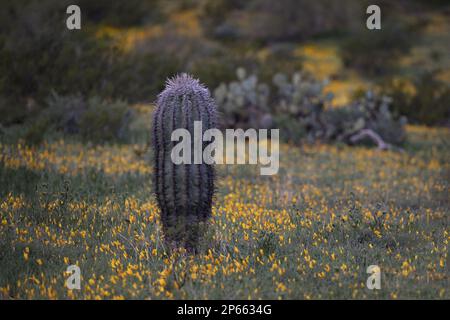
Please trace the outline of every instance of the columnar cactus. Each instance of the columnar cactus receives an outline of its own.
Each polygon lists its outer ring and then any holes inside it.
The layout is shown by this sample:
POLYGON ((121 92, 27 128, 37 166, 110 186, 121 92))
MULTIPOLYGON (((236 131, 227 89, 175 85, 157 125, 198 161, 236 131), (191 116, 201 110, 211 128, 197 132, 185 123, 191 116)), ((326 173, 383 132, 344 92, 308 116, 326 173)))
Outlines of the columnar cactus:
MULTIPOLYGON (((153 183, 157 200, 161 213, 161 220, 165 239, 169 244, 187 248, 189 250, 195 249, 198 238, 211 212, 215 174, 213 165, 203 163, 194 165, 194 121, 202 121, 202 135, 206 129, 216 128, 217 116, 216 107, 208 89, 197 80, 186 74, 181 74, 167 81, 165 89, 159 94, 156 109, 153 115, 153 134, 154 176, 153 183), (174 146, 180 142, 171 141, 171 135, 174 130, 181 128, 188 130, 191 135, 191 164, 174 164, 171 158, 171 152, 174 146)), ((202 152, 207 144, 203 143, 202 152)))

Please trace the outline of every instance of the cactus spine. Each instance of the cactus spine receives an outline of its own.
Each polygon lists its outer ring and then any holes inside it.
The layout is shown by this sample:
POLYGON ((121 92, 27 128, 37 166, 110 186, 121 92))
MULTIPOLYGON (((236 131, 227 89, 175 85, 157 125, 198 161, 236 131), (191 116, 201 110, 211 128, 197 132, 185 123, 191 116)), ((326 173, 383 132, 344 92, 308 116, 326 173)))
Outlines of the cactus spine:
MULTIPOLYGON (((189 249, 194 249, 201 232, 208 218, 211 214, 212 200, 214 192, 214 182, 215 174, 213 165, 201 164, 194 164, 192 151, 191 164, 174 164, 171 158, 171 151, 176 142, 171 141, 171 135, 174 129, 185 128, 194 138, 194 121, 202 121, 202 135, 206 129, 216 128, 217 116, 216 106, 208 90, 197 80, 186 74, 181 74, 167 81, 165 89, 158 95, 157 106, 153 116, 153 140, 154 168, 153 183, 159 208, 160 208, 163 231, 167 242, 189 249)), ((202 150, 206 147, 204 142, 202 150)), ((193 150, 193 138, 191 141, 193 150)))

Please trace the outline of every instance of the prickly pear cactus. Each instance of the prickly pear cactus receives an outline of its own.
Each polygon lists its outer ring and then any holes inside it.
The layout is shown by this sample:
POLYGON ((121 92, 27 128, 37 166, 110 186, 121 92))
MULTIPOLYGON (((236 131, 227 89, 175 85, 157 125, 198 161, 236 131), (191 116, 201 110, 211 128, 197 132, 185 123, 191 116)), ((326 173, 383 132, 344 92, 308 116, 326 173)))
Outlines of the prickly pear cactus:
POLYGON ((270 88, 267 84, 259 83, 256 74, 248 75, 244 68, 238 68, 236 72, 238 80, 230 82, 229 84, 222 83, 214 92, 214 96, 220 108, 221 113, 224 113, 223 122, 224 127, 232 127, 253 128, 270 127, 271 123, 269 106, 270 88))
POLYGON ((167 81, 165 90, 158 95, 157 106, 153 116, 153 139, 154 171, 153 183, 157 200, 161 213, 161 220, 165 238, 168 243, 180 247, 184 247, 189 250, 195 250, 196 244, 208 218, 211 214, 215 174, 213 165, 203 164, 194 164, 193 157, 194 125, 194 121, 202 121, 202 135, 206 129, 216 128, 217 113, 214 101, 211 97, 208 89, 197 80, 186 74, 182 74, 167 81), (174 164, 171 158, 171 151, 178 142, 171 142, 171 135, 174 129, 184 128, 191 133, 191 164, 174 164))
POLYGON ((292 80, 289 80, 287 75, 280 73, 275 74, 272 81, 277 90, 277 100, 278 102, 277 109, 283 113, 295 117, 299 116, 304 117, 322 110, 324 105, 330 103, 333 98, 332 94, 324 94, 323 91, 324 87, 328 84, 328 80, 318 81, 307 74, 303 74, 299 72, 295 72, 292 76, 292 80))

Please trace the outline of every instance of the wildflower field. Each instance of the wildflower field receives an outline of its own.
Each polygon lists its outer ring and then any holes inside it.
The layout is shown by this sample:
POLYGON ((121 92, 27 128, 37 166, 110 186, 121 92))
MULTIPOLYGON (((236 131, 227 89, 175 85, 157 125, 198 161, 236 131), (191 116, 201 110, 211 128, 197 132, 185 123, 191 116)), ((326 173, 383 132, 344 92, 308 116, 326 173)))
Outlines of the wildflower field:
POLYGON ((219 166, 213 213, 207 233, 201 240, 199 252, 195 255, 167 249, 162 239, 159 216, 151 185, 152 163, 148 155, 136 152, 141 146, 129 144, 84 144, 75 139, 63 138, 50 139, 38 146, 26 146, 21 142, 2 138, 0 148, 0 299, 318 299, 341 298, 397 299, 406 298, 449 298, 449 178, 450 174, 449 129, 408 126, 404 151, 380 151, 362 146, 352 147, 338 144, 282 145, 280 152, 280 172, 273 176, 260 176, 258 166, 219 166), (67 266, 77 264, 81 271, 81 290, 70 290, 65 286, 67 266), (378 265, 381 270, 381 290, 366 289, 368 265, 378 265))
POLYGON ((379 1, 374 5, 369 1, 289 0, 143 0, 109 1, 30 0, 2 2, 0 14, 0 299, 450 299, 449 245, 450 189, 450 2, 441 0, 379 1), (195 134, 195 121, 200 119, 204 129, 229 129, 280 130, 279 170, 272 176, 262 176, 259 165, 216 165, 217 177, 210 166, 181 167, 168 156, 172 146, 171 133, 182 127, 195 134), (80 288, 70 288, 73 266, 80 271, 80 288), (373 267, 380 271, 380 288, 370 287, 373 267), (196 244, 197 231, 207 219, 207 229, 196 244), (170 239, 170 229, 178 232, 170 239))

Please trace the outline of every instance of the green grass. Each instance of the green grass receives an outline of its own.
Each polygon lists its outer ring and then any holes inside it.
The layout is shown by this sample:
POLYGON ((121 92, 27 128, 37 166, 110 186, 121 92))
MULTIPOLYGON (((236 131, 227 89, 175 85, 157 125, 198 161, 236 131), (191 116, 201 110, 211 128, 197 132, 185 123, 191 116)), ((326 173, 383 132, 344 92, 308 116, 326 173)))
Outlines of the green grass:
POLYGON ((258 168, 253 166, 223 166, 219 168, 218 187, 210 227, 202 240, 198 255, 190 255, 182 250, 172 252, 164 245, 151 183, 151 164, 149 154, 137 155, 138 145, 94 145, 55 137, 38 146, 26 147, 6 134, 1 138, 0 151, 0 299, 42 298, 140 298, 239 299, 370 298, 450 298, 448 244, 450 239, 449 218, 449 130, 410 126, 404 152, 381 152, 370 148, 335 145, 292 146, 282 145, 279 174, 271 177, 260 176, 258 168), (69 290, 65 287, 66 269, 71 263, 81 267, 81 290, 69 290), (365 285, 368 275, 365 269, 373 263, 381 267, 381 290, 368 290, 365 285))

